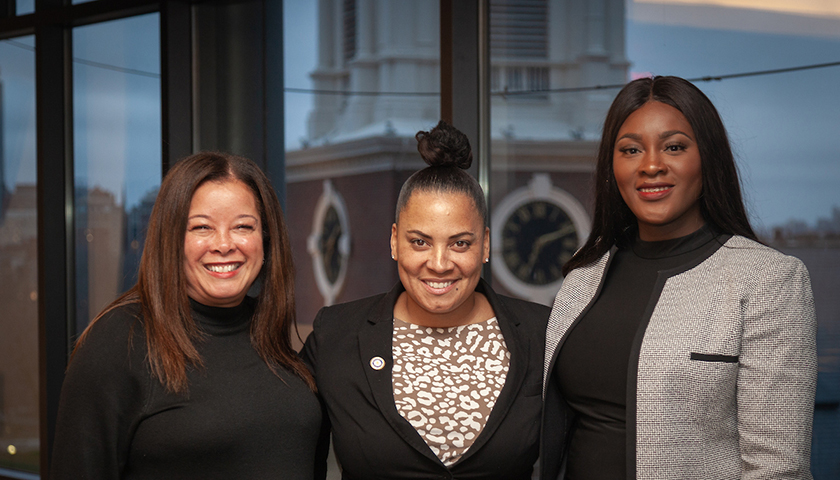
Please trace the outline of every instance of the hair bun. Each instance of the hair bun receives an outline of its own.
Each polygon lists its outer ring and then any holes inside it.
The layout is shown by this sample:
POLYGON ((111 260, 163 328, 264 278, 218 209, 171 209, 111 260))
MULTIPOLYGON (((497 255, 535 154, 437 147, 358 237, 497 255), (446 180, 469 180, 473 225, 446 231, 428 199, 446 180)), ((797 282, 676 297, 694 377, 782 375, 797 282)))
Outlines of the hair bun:
POLYGON ((446 122, 442 120, 430 131, 419 131, 415 136, 418 143, 418 151, 425 162, 430 166, 447 166, 468 169, 472 162, 472 154, 469 140, 465 134, 446 122))

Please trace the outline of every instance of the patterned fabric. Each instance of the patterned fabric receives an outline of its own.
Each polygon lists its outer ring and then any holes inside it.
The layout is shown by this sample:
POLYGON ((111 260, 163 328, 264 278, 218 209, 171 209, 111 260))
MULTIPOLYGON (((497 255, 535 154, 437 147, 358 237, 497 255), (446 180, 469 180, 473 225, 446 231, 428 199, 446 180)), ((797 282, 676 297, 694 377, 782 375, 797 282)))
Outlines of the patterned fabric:
MULTIPOLYGON (((635 478, 639 479, 679 479, 738 478, 743 480, 765 478, 812 479, 809 469, 811 435, 817 367, 816 348, 816 320, 809 276, 801 261, 742 237, 734 236, 704 262, 666 278, 636 351, 638 360, 633 397, 628 398, 628 429, 635 432, 635 445, 628 445, 635 453, 635 478)), ((554 357, 570 327, 590 303, 600 287, 609 255, 591 265, 574 270, 567 276, 556 299, 547 331, 544 396, 555 390, 550 373, 554 357)), ((545 410, 561 408, 547 400, 545 410)), ((556 472, 545 472, 547 478, 556 472)))
POLYGON ((400 415, 412 425, 439 459, 447 466, 454 464, 469 448, 482 430, 504 385, 509 366, 510 355, 495 317, 485 322, 449 328, 432 328, 419 326, 395 319, 392 348, 394 363, 392 373, 394 400, 400 415))

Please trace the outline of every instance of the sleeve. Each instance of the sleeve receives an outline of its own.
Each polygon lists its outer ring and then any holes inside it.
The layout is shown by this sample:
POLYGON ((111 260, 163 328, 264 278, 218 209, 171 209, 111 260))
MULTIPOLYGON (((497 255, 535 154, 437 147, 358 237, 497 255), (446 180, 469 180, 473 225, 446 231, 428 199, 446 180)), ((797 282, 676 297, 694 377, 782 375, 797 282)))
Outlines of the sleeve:
POLYGON ((780 261, 771 263, 761 275, 755 290, 744 306, 744 317, 737 396, 738 420, 743 479, 811 479, 810 466, 810 452, 817 370, 816 335, 816 320, 813 297, 808 273, 803 263, 792 257, 785 257, 780 261))
POLYGON ((144 356, 145 351, 140 324, 116 309, 92 325, 84 341, 75 351, 64 380, 59 403, 50 476, 52 480, 119 478, 126 463, 133 430, 140 416, 146 398, 144 356), (133 337, 135 346, 134 351, 129 347, 133 337), (142 343, 142 352, 136 351, 142 343))
POLYGON ((318 313, 313 323, 313 331, 308 336, 300 353, 303 360, 312 373, 315 377, 317 383, 317 345, 322 316, 324 312, 324 307, 318 313))
MULTIPOLYGON (((327 473, 327 462, 330 446, 330 422, 327 409, 319 393, 318 398, 321 404, 322 414, 322 424, 317 447, 316 446, 315 471, 315 480, 325 480, 327 473)), ((313 330, 308 337, 301 352, 301 356, 313 375, 315 375, 317 384, 317 338, 319 333, 320 321, 323 311, 321 308, 313 323, 313 330)))
POLYGON ((322 418, 321 430, 316 448, 315 463, 315 480, 325 480, 327 475, 328 465, 328 458, 330 446, 330 423, 327 411, 323 402, 318 396, 321 402, 322 418))

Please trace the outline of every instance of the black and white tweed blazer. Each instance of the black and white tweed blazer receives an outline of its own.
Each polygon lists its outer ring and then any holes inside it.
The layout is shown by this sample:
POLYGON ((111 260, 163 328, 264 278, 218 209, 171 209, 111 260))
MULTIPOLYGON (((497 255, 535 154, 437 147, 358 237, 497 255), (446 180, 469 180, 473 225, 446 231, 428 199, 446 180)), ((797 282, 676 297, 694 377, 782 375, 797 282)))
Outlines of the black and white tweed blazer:
MULTIPOLYGON (((817 370, 815 310, 808 272, 800 260, 743 237, 733 236, 706 258, 673 270, 660 272, 654 292, 635 339, 628 368, 627 426, 627 479, 810 479, 810 449, 817 370)), ((556 297, 547 331, 541 459, 541 479, 562 479, 566 438, 575 421, 564 401, 551 370, 567 334, 598 296, 614 250, 592 264, 570 272, 556 297)))

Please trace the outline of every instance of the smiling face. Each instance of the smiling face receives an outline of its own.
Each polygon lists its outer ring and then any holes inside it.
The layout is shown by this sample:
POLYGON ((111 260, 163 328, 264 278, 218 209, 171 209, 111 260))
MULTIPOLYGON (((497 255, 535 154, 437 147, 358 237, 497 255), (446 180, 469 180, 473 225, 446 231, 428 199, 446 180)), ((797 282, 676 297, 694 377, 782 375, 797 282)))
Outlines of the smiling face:
POLYGON ((699 200, 702 190, 701 159, 693 130, 684 115, 677 109, 661 102, 649 101, 626 118, 619 131, 613 150, 613 172, 622 197, 638 221, 640 239, 648 241, 666 240, 688 235, 704 225, 699 200))
POLYGON ((220 182, 212 181, 204 183, 195 192, 191 201, 184 244, 184 267, 186 274, 188 296, 199 303, 216 307, 232 307, 240 304, 259 273, 264 260, 262 233, 259 211, 255 197, 246 185, 236 180, 227 180, 220 182))
POLYGON ((475 303, 475 289, 480 277, 483 260, 489 256, 489 232, 470 197, 464 194, 415 191, 400 214, 399 223, 392 226, 391 243, 391 252, 397 262, 400 279, 405 289, 406 310, 411 317, 402 320, 423 325, 435 325, 448 326, 460 324, 472 310, 475 303))

